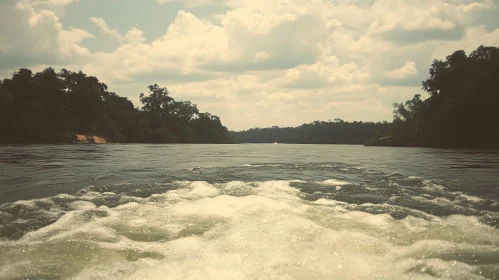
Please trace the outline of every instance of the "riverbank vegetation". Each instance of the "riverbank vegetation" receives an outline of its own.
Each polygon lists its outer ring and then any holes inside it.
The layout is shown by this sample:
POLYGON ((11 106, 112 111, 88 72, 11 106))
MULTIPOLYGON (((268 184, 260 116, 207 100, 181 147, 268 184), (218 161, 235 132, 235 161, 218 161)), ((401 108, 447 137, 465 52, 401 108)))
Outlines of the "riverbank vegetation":
POLYGON ((419 93, 405 103, 395 103, 393 122, 346 122, 340 119, 332 121, 316 121, 296 127, 281 127, 257 128, 230 133, 217 116, 207 113, 200 113, 196 105, 188 101, 176 101, 169 94, 168 89, 155 85, 148 86, 149 94, 140 94, 141 109, 135 108, 131 101, 108 90, 107 86, 94 77, 64 69, 57 73, 50 67, 36 74, 25 68, 14 73, 12 78, 0 81, 0 143, 40 143, 69 142, 77 134, 101 136, 112 142, 154 143, 275 143, 332 144, 360 144, 386 146, 414 146, 468 148, 499 148, 499 91, 499 48, 482 46, 468 55, 462 50, 454 52, 443 60, 434 60, 431 66, 428 79, 422 82, 422 88, 430 95, 425 100, 419 93))
POLYGON ((279 127, 275 126, 267 128, 255 128, 244 131, 230 133, 238 143, 272 143, 276 142, 281 143, 312 144, 363 144, 369 139, 378 133, 379 136, 389 133, 391 130, 391 123, 385 122, 381 123, 365 122, 347 122, 340 119, 336 119, 333 121, 316 121, 296 127, 279 127))
POLYGON ((414 146, 464 148, 495 148, 499 147, 499 79, 499 48, 482 46, 468 55, 462 50, 454 52, 443 60, 434 60, 429 71, 430 77, 422 83, 422 89, 430 95, 424 100, 420 94, 416 94, 412 99, 402 103, 395 103, 393 122, 389 123, 357 122, 347 122, 337 119, 333 121, 316 121, 296 127, 282 127, 255 128, 239 132, 230 132, 238 143, 274 143, 333 144, 359 144, 383 146, 414 146))
POLYGON ((80 72, 73 72, 63 69, 57 74, 51 67, 36 74, 27 69, 21 69, 13 74, 12 78, 0 81, 0 128, 1 134, 0 143, 69 143, 75 134, 96 135, 103 137, 112 142, 155 143, 233 143, 232 139, 218 117, 209 113, 201 113, 195 105, 188 101, 176 101, 169 94, 168 90, 157 85, 150 85, 148 94, 140 93, 141 109, 135 108, 131 101, 108 90, 107 86, 96 78, 80 72))
POLYGON ((443 147, 456 148, 499 148, 499 80, 499 48, 481 46, 468 55, 462 50, 457 51, 442 60, 434 60, 429 71, 430 77, 422 83, 422 88, 430 95, 424 101, 419 94, 404 103, 394 103, 394 118, 391 132, 379 134, 366 143, 366 145, 443 147))

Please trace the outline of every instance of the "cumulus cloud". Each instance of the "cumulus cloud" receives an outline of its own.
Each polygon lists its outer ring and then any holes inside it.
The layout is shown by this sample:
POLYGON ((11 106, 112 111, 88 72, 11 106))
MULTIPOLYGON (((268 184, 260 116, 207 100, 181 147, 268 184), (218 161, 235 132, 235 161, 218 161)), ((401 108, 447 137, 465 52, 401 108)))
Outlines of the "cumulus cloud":
POLYGON ((30 4, 33 6, 43 5, 56 6, 64 6, 80 1, 78 0, 35 0, 30 2, 30 4))
POLYGON ((332 12, 337 18, 344 19, 343 24, 348 25, 356 24, 354 26, 358 28, 367 28, 366 36, 371 37, 380 37, 384 40, 405 44, 422 42, 432 40, 458 40, 464 33, 465 25, 471 24, 479 18, 480 13, 487 9, 493 9, 496 5, 493 0, 487 0, 471 2, 458 0, 454 1, 434 0, 410 1, 412 0, 377 0, 372 2, 372 5, 365 6, 359 5, 350 5, 346 6, 342 1, 334 1, 339 12, 332 12), (350 20, 347 18, 356 18, 356 20, 350 20))
POLYGON ((177 3, 181 2, 188 6, 189 7, 198 7, 208 5, 224 5, 226 1, 224 0, 155 0, 159 3, 172 3, 177 2, 177 3))
POLYGON ((132 27, 123 38, 123 43, 112 52, 100 52, 94 53, 88 63, 84 65, 83 69, 112 80, 129 81, 133 80, 136 75, 154 74, 160 72, 166 75, 174 75, 179 77, 190 75, 202 77, 199 73, 204 72, 198 69, 201 64, 216 60, 221 61, 227 53, 227 43, 221 28, 202 21, 189 13, 180 10, 175 20, 168 28, 166 35, 149 43, 144 36, 144 32, 137 27, 132 27))
POLYGON ((416 68, 416 63, 412 61, 408 61, 405 65, 400 68, 392 70, 386 74, 387 77, 393 79, 405 79, 412 76, 418 75, 418 72, 416 68))
POLYGON ((491 31, 486 30, 485 26, 481 25, 467 28, 465 34, 461 40, 448 43, 449 44, 435 46, 432 53, 432 58, 440 59, 446 56, 459 49, 467 51, 468 53, 476 49, 479 45, 495 46, 499 46, 499 27, 491 31))
MULTIPOLYGON (((137 101, 137 96, 148 84, 157 83, 167 86, 175 98, 194 101, 203 110, 218 114, 231 129, 273 125, 298 125, 304 122, 341 118, 347 120, 389 120, 392 114, 391 103, 405 100, 420 92, 420 82, 425 76, 417 70, 429 66, 433 58, 442 58, 458 49, 473 50, 481 44, 499 46, 499 23, 493 13, 498 6, 495 0, 368 0, 282 0, 278 1, 258 0, 159 0, 141 4, 140 8, 147 16, 147 9, 162 7, 180 7, 172 21, 156 18, 158 28, 164 28, 161 35, 151 36, 151 31, 131 20, 109 27, 106 16, 97 17, 92 10, 78 10, 97 27, 102 35, 112 39, 112 46, 104 51, 93 46, 90 51, 85 46, 94 36, 81 27, 86 25, 75 20, 65 25, 72 16, 56 12, 77 0, 8 0, 0 2, 0 25, 11 27, 0 30, 0 74, 15 67, 65 66, 98 77, 118 93, 137 101), (203 11, 213 10, 213 15, 200 12, 199 6, 204 6, 203 11), (177 2, 174 6, 167 2, 177 2)), ((106 0, 97 4, 113 8, 106 0)))
MULTIPOLYGON (((176 98, 191 100, 199 106, 200 110, 205 110, 217 113, 231 129, 243 129, 251 127, 261 127, 266 125, 295 126, 316 120, 326 120, 341 117, 347 120, 380 120, 391 117, 391 104, 385 104, 379 97, 394 94, 390 91, 384 90, 376 85, 352 84, 331 88, 316 88, 311 91, 307 88, 284 88, 275 80, 264 81, 261 76, 254 74, 241 74, 228 77, 205 81, 173 85, 169 89, 176 98)), ((404 97, 410 97, 409 90, 397 90, 397 96, 404 92, 404 97)))
POLYGON ((106 23, 104 19, 100 18, 92 17, 90 19, 100 30, 103 34, 114 40, 116 40, 120 42, 124 39, 123 38, 119 31, 115 29, 111 29, 106 23))
POLYGON ((307 65, 300 65, 293 69, 289 69, 282 79, 280 79, 283 86, 293 88, 319 88, 337 86, 341 86, 347 84, 363 83, 370 77, 366 70, 360 69, 356 63, 349 63, 341 65, 339 59, 334 56, 329 56, 313 64, 307 65))
POLYGON ((10 26, 0 33, 0 49, 1 53, 0 60, 1 64, 8 67, 14 67, 20 64, 24 66, 43 63, 48 64, 57 64, 73 62, 90 54, 88 50, 79 44, 85 39, 94 37, 93 35, 82 29, 75 28, 65 29, 60 22, 59 19, 52 11, 44 9, 37 11, 27 2, 7 1, 7 3, 0 4, 0 17, 2 26, 10 26))
MULTIPOLYGON (((179 11, 174 22, 170 24, 165 35, 147 44, 142 31, 134 26, 124 37, 123 44, 112 53, 95 53, 91 62, 85 65, 85 69, 95 71, 104 75, 113 74, 113 79, 124 80, 131 80, 135 74, 141 73, 145 74, 160 71, 167 73, 175 72, 184 75, 198 74, 210 71, 224 72, 278 69, 288 69, 298 65, 315 63, 319 57, 329 29, 335 28, 324 23, 324 19, 306 12, 302 16, 282 15, 276 11, 272 16, 265 13, 256 14, 243 10, 238 10, 227 13, 222 22, 221 26, 203 20, 190 13, 183 11, 179 11)), ((104 26, 104 21, 96 19, 94 21, 104 26)), ((204 75, 198 75, 201 79, 204 75)))

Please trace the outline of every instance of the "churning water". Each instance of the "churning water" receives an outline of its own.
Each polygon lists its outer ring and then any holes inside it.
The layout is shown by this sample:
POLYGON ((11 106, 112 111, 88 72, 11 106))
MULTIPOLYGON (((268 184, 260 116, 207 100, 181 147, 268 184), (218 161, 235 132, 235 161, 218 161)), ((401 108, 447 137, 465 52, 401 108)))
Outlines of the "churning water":
POLYGON ((0 279, 499 279, 499 154, 495 152, 323 145, 152 145, 44 146, 0 146, 0 279))

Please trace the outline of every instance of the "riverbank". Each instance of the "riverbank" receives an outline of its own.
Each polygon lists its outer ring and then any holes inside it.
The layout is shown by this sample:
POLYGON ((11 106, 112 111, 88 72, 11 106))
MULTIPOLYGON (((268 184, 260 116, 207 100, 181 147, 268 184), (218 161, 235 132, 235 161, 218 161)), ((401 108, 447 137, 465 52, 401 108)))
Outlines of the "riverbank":
POLYGON ((365 144, 364 142, 364 146, 378 146, 397 147, 424 147, 421 144, 413 141, 411 141, 403 137, 397 136, 385 136, 385 137, 369 139, 365 144))
POLYGON ((106 139, 102 137, 91 135, 76 134, 72 135, 72 143, 79 144, 104 144, 108 143, 107 139, 106 139))

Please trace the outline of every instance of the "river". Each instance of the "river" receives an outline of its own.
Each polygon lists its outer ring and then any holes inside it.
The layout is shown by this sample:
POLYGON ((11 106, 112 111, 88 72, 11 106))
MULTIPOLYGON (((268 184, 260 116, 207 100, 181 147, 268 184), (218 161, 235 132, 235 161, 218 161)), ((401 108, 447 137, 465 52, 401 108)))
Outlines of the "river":
POLYGON ((318 145, 252 144, 230 145, 147 145, 109 144, 105 145, 28 145, 0 146, 0 279, 468 279, 499 279, 499 151, 318 145))

